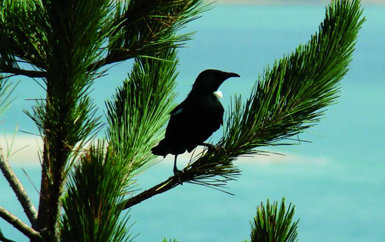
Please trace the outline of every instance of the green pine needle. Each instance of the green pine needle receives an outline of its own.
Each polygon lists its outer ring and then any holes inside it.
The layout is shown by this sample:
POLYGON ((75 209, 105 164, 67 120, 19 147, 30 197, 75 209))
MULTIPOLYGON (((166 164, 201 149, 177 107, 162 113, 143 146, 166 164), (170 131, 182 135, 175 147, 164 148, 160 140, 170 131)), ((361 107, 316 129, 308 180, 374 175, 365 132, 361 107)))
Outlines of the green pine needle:
POLYGON ((316 124, 324 113, 326 107, 335 102, 338 95, 340 81, 348 71, 348 66, 351 61, 357 35, 364 20, 361 16, 362 11, 358 0, 352 1, 335 1, 327 8, 325 20, 321 25, 318 33, 314 34, 306 45, 301 45, 291 54, 275 62, 272 68, 267 68, 255 85, 249 97, 244 104, 240 96, 234 98, 225 127, 224 137, 219 141, 219 145, 223 147, 233 156, 256 153, 255 147, 285 144, 289 138, 316 124))
POLYGON ((279 207, 277 201, 271 204, 268 199, 265 207, 263 203, 257 209, 257 215, 255 216, 252 224, 251 241, 254 242, 290 242, 297 241, 297 227, 299 220, 293 223, 293 219, 295 208, 291 203, 286 209, 285 199, 283 198, 279 207))
POLYGON ((11 104, 11 103, 13 100, 11 97, 12 94, 17 85, 18 84, 15 84, 9 83, 8 78, 3 77, 0 73, 0 116, 8 109, 11 104))
POLYGON ((132 241, 132 236, 129 232, 130 226, 127 227, 129 216, 120 216, 123 208, 119 205, 127 193, 126 187, 130 186, 131 182, 128 175, 128 168, 117 153, 106 145, 104 141, 100 141, 92 145, 88 152, 82 156, 80 163, 76 165, 68 180, 66 196, 62 200, 64 212, 62 218, 62 228, 61 235, 62 241, 98 241, 102 242, 109 241, 132 241))
POLYGON ((114 146, 125 159, 133 174, 137 174, 144 165, 146 167, 152 163, 154 157, 151 153, 151 148, 155 146, 163 136, 163 127, 167 120, 172 107, 173 107, 175 80, 178 74, 176 71, 177 59, 176 50, 172 48, 163 50, 156 58, 136 58, 133 68, 128 80, 124 82, 122 87, 118 88, 114 98, 106 103, 107 109, 107 117, 109 124, 107 133, 110 145, 114 146))

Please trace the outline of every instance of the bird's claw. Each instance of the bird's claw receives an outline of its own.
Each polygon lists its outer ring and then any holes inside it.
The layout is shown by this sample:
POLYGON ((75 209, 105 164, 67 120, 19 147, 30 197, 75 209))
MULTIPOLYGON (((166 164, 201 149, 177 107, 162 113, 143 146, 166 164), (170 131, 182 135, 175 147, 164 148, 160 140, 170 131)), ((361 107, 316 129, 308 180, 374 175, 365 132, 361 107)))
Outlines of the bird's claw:
POLYGON ((203 143, 202 145, 206 146, 209 152, 218 152, 225 149, 223 148, 225 147, 220 146, 217 146, 209 143, 203 143))

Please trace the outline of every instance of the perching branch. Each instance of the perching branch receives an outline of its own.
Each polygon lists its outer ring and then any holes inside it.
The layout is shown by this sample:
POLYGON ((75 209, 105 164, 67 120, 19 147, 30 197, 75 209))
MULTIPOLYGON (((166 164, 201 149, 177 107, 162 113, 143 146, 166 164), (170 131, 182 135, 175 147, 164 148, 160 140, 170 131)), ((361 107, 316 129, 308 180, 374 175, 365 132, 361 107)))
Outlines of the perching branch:
POLYGON ((12 189, 15 193, 27 216, 32 225, 34 225, 36 221, 37 217, 37 212, 35 208, 25 190, 23 186, 10 166, 4 157, 2 150, 2 148, 0 148, 0 168, 5 177, 10 185, 12 189))
MULTIPOLYGON (((190 170, 183 170, 183 171, 179 176, 175 176, 175 175, 170 177, 166 180, 156 185, 149 189, 144 191, 138 195, 134 196, 123 202, 124 206, 124 209, 127 209, 148 199, 154 196, 162 193, 172 189, 173 188, 184 183, 185 182, 189 182, 203 185, 203 183, 198 183, 192 182, 197 175, 194 171, 190 170)), ((216 188, 211 185, 207 185, 214 188, 216 188)))
POLYGON ((2 207, 0 207, 0 217, 4 219, 6 221, 11 224, 17 229, 29 238, 32 239, 41 239, 40 233, 39 233, 30 227, 18 218, 13 214, 8 211, 2 207))
POLYGON ((166 180, 143 192, 124 201, 124 209, 129 208, 153 196, 167 191, 186 182, 205 186, 228 193, 222 189, 225 187, 228 181, 235 180, 235 177, 240 174, 240 171, 232 164, 233 158, 226 155, 226 152, 218 147, 212 146, 216 148, 208 148, 205 153, 197 154, 198 159, 194 159, 182 170, 180 174, 176 176, 172 176, 166 180))
POLYGON ((156 185, 149 189, 144 191, 136 196, 132 197, 127 200, 123 202, 124 206, 124 209, 127 209, 149 198, 158 194, 160 194, 169 190, 181 184, 186 181, 186 179, 182 174, 179 178, 176 176, 172 176, 170 177, 166 180, 156 185))

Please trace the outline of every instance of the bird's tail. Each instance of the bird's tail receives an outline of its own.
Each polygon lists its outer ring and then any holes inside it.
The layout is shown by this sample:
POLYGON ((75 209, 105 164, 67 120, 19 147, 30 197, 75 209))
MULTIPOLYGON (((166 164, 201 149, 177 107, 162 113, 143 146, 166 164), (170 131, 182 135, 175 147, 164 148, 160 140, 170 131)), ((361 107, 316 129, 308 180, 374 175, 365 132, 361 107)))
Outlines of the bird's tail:
POLYGON ((168 150, 168 145, 166 140, 161 140, 159 144, 151 149, 152 153, 155 155, 163 156, 164 157, 169 153, 168 150))

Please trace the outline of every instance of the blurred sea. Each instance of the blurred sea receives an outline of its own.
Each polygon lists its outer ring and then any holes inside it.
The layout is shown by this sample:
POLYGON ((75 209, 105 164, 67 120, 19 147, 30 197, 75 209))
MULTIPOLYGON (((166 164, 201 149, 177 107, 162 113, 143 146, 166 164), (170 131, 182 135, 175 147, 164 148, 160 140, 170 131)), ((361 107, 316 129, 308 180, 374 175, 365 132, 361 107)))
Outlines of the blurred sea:
MULTIPOLYGON (((385 60, 385 6, 366 6, 363 14, 368 18, 359 35, 356 51, 349 72, 341 84, 341 95, 337 104, 330 107, 319 124, 299 136, 312 142, 290 147, 279 147, 274 150, 286 155, 284 156, 241 158, 237 164, 243 172, 238 181, 230 182, 228 191, 236 195, 232 196, 200 186, 184 184, 166 193, 152 198, 136 206, 130 211, 133 235, 137 235, 135 242, 160 241, 164 238, 175 238, 182 242, 239 241, 249 238, 250 223, 260 202, 269 200, 279 200, 283 197, 297 206, 295 218, 300 218, 298 233, 300 241, 351 241, 374 242, 385 241, 385 110, 384 106, 385 100, 385 60)), ((324 16, 324 5, 302 6, 219 5, 181 31, 197 31, 192 41, 188 42, 187 47, 180 50, 180 57, 178 85, 178 102, 185 97, 198 73, 207 68, 215 68, 239 73, 242 77, 230 79, 220 88, 224 94, 223 105, 228 108, 231 95, 240 94, 246 97, 258 76, 268 64, 294 50, 298 44, 305 43, 317 29, 324 16)), ((37 206, 38 195, 40 173, 37 151, 38 138, 18 131, 12 149, 11 163, 37 206)), ((10 144, 12 133, 18 123, 20 130, 36 133, 33 124, 21 110, 29 109, 33 102, 28 99, 41 97, 42 92, 33 80, 14 78, 21 81, 16 90, 13 105, 1 119, 1 131, 3 147, 10 144)), ((96 82, 93 92, 97 106, 101 108, 99 113, 103 115, 104 101, 111 96, 130 68, 131 62, 125 62, 111 68, 109 75, 96 82)), ((139 176, 139 188, 145 189, 165 179, 171 174, 172 164, 168 158, 139 176)), ((0 175, 0 205, 27 221, 15 197, 4 178, 0 175)), ((27 241, 24 236, 1 220, 0 227, 6 236, 17 241, 27 241)), ((221 135, 220 131, 213 136, 214 141, 221 135)))

